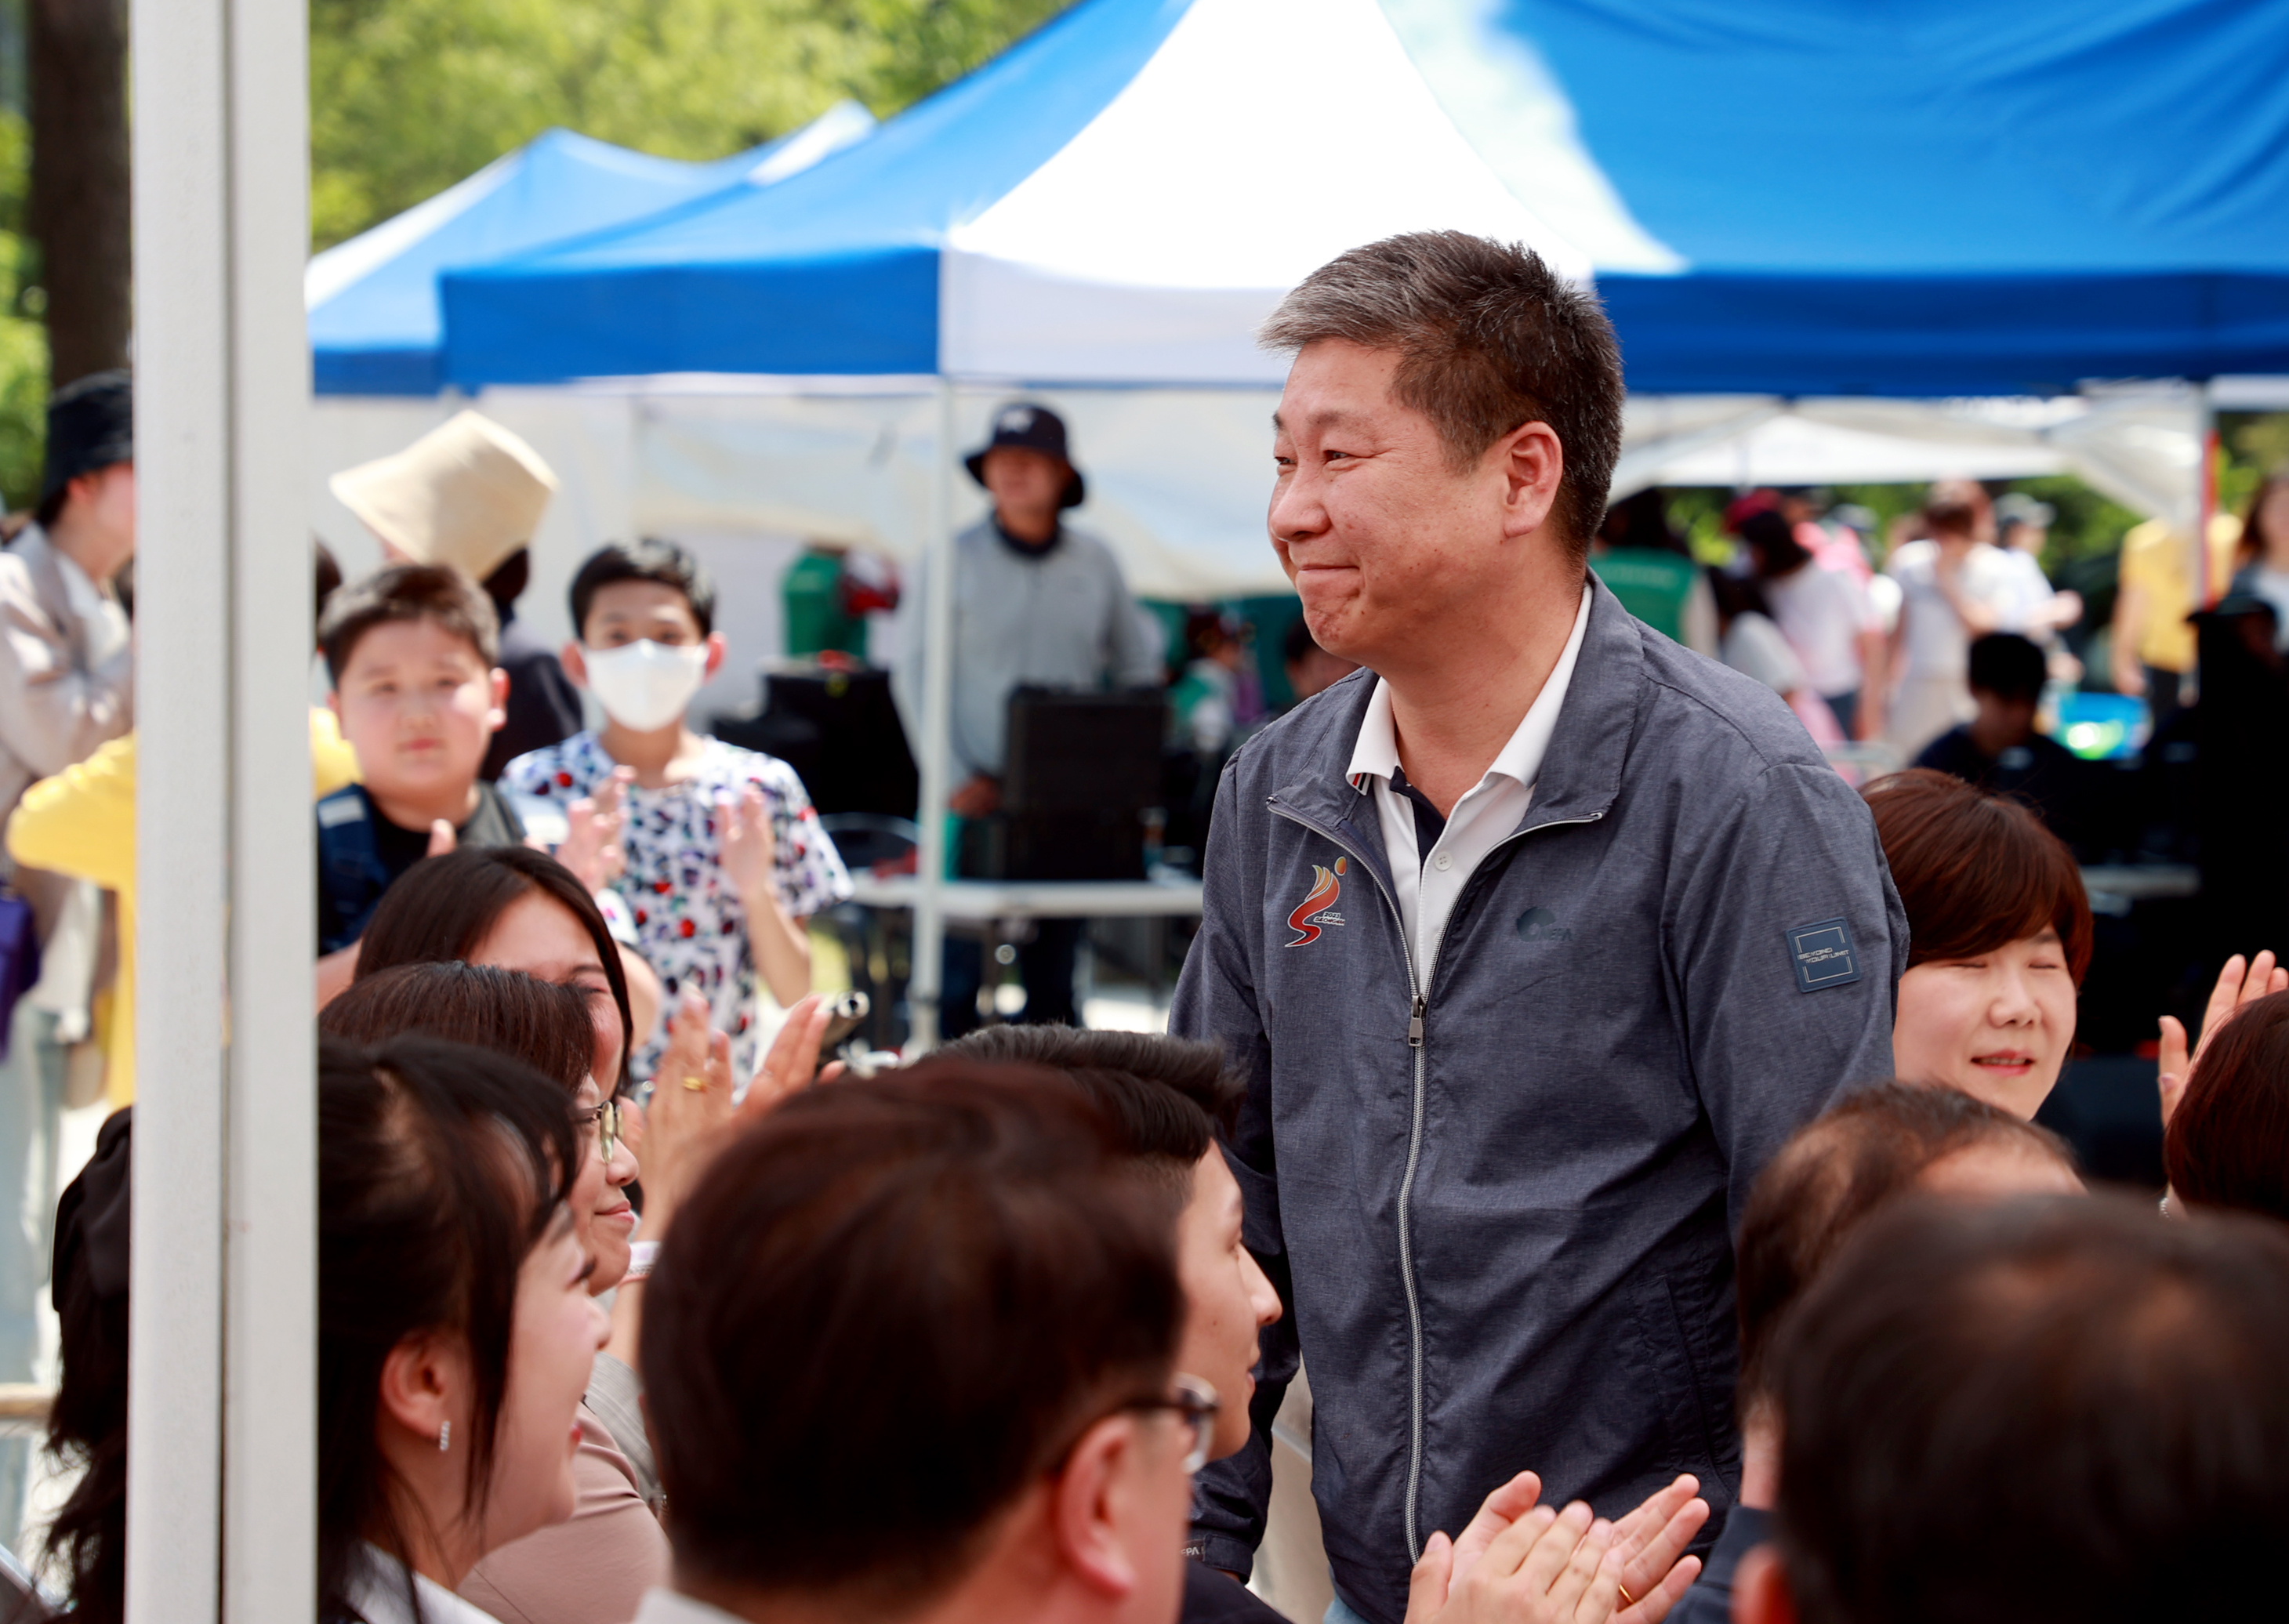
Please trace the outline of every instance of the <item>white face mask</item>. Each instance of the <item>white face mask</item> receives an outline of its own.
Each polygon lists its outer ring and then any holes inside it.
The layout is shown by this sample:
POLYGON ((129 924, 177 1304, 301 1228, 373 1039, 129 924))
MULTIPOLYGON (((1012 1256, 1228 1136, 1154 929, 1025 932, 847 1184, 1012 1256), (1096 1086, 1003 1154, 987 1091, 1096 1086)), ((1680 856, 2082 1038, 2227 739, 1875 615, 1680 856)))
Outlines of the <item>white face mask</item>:
POLYGON ((583 649, 588 686, 609 716, 622 726, 639 733, 654 732, 678 721, 706 678, 706 645, 670 646, 646 640, 609 649, 583 649))

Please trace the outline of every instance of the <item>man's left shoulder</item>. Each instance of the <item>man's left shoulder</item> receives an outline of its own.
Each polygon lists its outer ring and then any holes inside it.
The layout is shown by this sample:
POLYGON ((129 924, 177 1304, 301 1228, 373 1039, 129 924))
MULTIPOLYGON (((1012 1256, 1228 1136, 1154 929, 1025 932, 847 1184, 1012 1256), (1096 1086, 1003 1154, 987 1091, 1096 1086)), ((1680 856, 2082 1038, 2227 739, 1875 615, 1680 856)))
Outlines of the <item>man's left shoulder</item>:
POLYGON ((1631 752, 1632 765, 1697 779, 1755 777, 1775 767, 1830 767, 1789 705, 1762 682, 1655 634, 1643 636, 1643 676, 1639 744, 1631 752))

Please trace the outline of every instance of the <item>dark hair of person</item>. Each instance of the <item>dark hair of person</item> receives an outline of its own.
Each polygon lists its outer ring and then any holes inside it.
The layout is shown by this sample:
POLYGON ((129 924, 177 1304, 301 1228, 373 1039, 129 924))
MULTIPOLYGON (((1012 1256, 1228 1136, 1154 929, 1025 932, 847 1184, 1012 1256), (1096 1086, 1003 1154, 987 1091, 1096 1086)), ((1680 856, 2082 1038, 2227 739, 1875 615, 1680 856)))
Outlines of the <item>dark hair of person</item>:
POLYGON ((1950 534, 1968 537, 1976 533, 1979 511, 1966 497, 1948 492, 1934 495, 1921 510, 1924 521, 1934 537, 1950 534))
POLYGON ((358 978, 319 1013, 319 1031, 325 1036, 372 1045, 403 1034, 425 1034, 511 1055, 574 1092, 588 1079, 594 1059, 594 1029, 582 991, 514 970, 451 960, 405 963, 358 978))
POLYGON ((2261 561, 2269 539, 2262 521, 2262 513, 2269 497, 2277 488, 2289 484, 2289 463, 2284 463, 2270 469, 2253 492, 2244 510, 2243 525, 2236 550, 2237 568, 2261 561))
POLYGON ((1290 666, 1299 665, 1320 648, 1312 633, 1308 621, 1299 613, 1289 624, 1282 637, 1282 650, 1283 665, 1290 666))
POLYGON ((71 1618, 84 1624, 116 1624, 124 1617, 129 1352, 128 1236, 132 1110, 117 1111, 101 1126, 94 1156, 62 1194, 58 1208, 50 1290, 60 1327, 60 1380, 48 1417, 47 1450, 52 1461, 81 1469, 65 1503, 49 1526, 44 1547, 48 1562, 66 1576, 71 1618))
POLYGON ((594 898, 570 871, 551 856, 522 846, 460 849, 418 863, 390 886, 363 935, 355 973, 357 982, 398 965, 464 960, 476 951, 508 908, 529 895, 544 894, 570 910, 595 945, 623 1031, 621 1077, 594 1079, 610 1093, 626 1087, 630 1054, 637 1041, 622 960, 594 898))
POLYGON ((1122 1176, 1099 1117, 1065 1079, 1039 1071, 934 1059, 909 1071, 798 1095, 722 1150, 680 1212, 647 1289, 642 1365, 678 1574, 889 1616, 914 1609, 967 1572, 1001 1510, 1059 1462, 1090 1425, 1118 1409, 1165 1397, 1183 1313, 1165 1198, 1144 1179, 1122 1176))
POLYGON ((495 1052, 424 1037, 402 1037, 373 1048, 323 1038, 318 1062, 319 1177, 319 1570, 322 1616, 341 1616, 364 1540, 403 1560, 409 1552, 393 1475, 376 1438, 379 1379, 388 1354, 411 1333, 447 1331, 466 1347, 474 1392, 464 1453, 468 1514, 476 1515, 488 1484, 506 1381, 521 1264, 555 1218, 580 1157, 560 1083, 495 1052))
POLYGON ((1751 550, 1759 579, 1773 579, 1789 577, 1811 561, 1811 554, 1796 537, 1792 526, 1775 510, 1767 508, 1742 518, 1736 531, 1751 550))
POLYGON ((2091 956, 2094 929, 2088 898, 2074 856, 2028 806, 1931 769, 1916 768, 1878 778, 1861 792, 1874 815, 1878 838, 1910 924, 1910 949, 1907 967, 1989 952, 2050 927, 2056 931, 2075 983, 2079 986, 2091 956))
POLYGON ((1547 423, 1562 445, 1564 466, 1553 510, 1556 528, 1581 561, 1602 516, 1621 442, 1623 385, 1618 339, 1596 293, 1563 279, 1532 249, 1450 230, 1402 235, 1346 251, 1312 273, 1284 299, 1257 335, 1264 348, 1292 351, 1333 338, 1400 354, 1392 390, 1398 403, 1425 415, 1438 426, 1452 466, 1466 468, 1498 440, 1529 422, 1547 423))
POLYGON ((937 1051, 945 1057, 992 1064, 1011 1063, 1046 1068, 1065 1074, 1084 1091, 1104 1114, 1115 1153, 1144 1163, 1188 1199, 1193 1169, 1213 1144, 1235 1134, 1246 1084, 1227 1067, 1220 1046, 1162 1035, 1076 1029, 1051 1023, 981 1027, 937 1051))
POLYGON ((1599 528, 1599 537, 1607 545, 1617 549, 1670 553, 1688 559, 1692 557, 1690 544, 1670 521, 1665 493, 1659 487, 1649 487, 1627 497, 1609 508, 1599 528))
POLYGON ((314 537, 313 544, 314 599, 314 625, 322 624, 327 602, 334 592, 341 586, 344 577, 338 561, 323 541, 314 537))
POLYGON ((1783 1429, 1775 1540, 1801 1624, 2109 1624, 2243 1616, 2270 1580, 2251 1569, 2249 1553, 2275 1548, 2289 1504, 2289 1234, 2276 1223, 2227 1214, 2171 1223, 2132 1198, 2049 1197, 1990 1205, 1904 1200, 1865 1224, 1785 1319, 1770 1365, 1783 1429))
POLYGON ((2196 1206, 2237 1209, 2289 1219, 2289 992, 2270 994, 2243 1006, 2225 1020, 2196 1063, 2165 1132, 2164 1160, 2173 1196, 2196 1206))
POLYGON ((519 547, 492 570, 480 585, 492 601, 498 617, 505 624, 510 617, 513 607, 530 585, 530 558, 529 547, 519 547))
POLYGON ((489 669, 498 657, 498 620, 490 600, 468 577, 448 566, 405 563, 387 567, 333 592, 319 618, 318 637, 332 682, 339 684, 361 639, 382 625, 427 621, 454 637, 467 641, 489 669))
POLYGON ((1771 607, 1756 578, 1711 566, 1704 571, 1710 584, 1713 606, 1721 624, 1727 625, 1741 615, 1753 613, 1771 618, 1771 607))
POLYGON ((1857 1227, 1878 1208, 1914 1189, 1926 1170, 1957 1152, 1979 1145, 2010 1144, 2075 1168, 2073 1151, 2052 1132, 1951 1087, 1888 1082, 1850 1091, 1787 1142, 1758 1176, 1744 1210, 1735 1251, 1740 1350, 1739 1404, 1743 1421, 1765 1395, 1765 1370, 1772 1338, 1783 1316, 1857 1227))
POLYGON ((2020 634, 1998 631, 1973 640, 1968 649, 1968 685, 1974 691, 1985 690, 2004 698, 2038 699, 2048 678, 2047 658, 2040 647, 2020 634))
POLYGON ((593 553, 581 564, 570 586, 570 599, 575 636, 585 640, 588 617, 595 593, 604 586, 624 581, 650 581, 668 587, 683 595, 703 636, 712 633, 716 591, 709 573, 691 553, 673 542, 647 537, 630 542, 611 542, 593 553))

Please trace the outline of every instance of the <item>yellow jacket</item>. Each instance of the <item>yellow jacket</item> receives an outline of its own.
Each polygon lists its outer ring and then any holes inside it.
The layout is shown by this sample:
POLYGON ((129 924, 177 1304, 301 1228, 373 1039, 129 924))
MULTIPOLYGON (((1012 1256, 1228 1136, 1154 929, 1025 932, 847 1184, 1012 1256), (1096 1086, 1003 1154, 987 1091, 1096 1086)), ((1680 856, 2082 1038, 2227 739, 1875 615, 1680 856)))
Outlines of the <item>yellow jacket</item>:
MULTIPOLYGON (((117 897, 119 943, 117 976, 106 1011, 99 1010, 99 1027, 107 1059, 107 1097, 114 1108, 132 1103, 133 1095, 136 736, 132 732, 102 745, 87 759, 28 787, 7 824, 5 845, 19 864, 92 881, 117 897)), ((322 797, 358 779, 357 764, 330 710, 311 711, 314 797, 322 797)))

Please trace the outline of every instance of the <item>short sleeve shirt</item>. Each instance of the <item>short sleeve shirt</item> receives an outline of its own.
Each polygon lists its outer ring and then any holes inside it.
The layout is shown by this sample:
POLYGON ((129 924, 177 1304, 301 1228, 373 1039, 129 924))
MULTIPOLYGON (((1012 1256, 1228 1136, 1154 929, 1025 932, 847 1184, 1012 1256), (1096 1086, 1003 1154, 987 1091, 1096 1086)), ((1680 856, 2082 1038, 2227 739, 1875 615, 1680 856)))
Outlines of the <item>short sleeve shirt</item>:
MULTIPOLYGON (((735 1071, 743 1079, 753 1074, 761 1049, 754 1002, 756 977, 744 907, 721 862, 719 807, 736 800, 750 783, 762 789, 772 822, 776 898, 790 918, 802 920, 850 896, 852 884, 795 771, 781 760, 711 738, 689 777, 659 790, 631 785, 626 792, 626 872, 616 886, 634 924, 638 944, 672 999, 688 988, 708 999, 715 1025, 733 1037, 735 1071)), ((517 758, 504 771, 500 784, 513 793, 565 803, 590 795, 617 767, 592 732, 583 731, 562 742, 517 758)), ((658 1030, 642 1044, 633 1063, 636 1076, 650 1076, 665 1047, 658 1030)))

